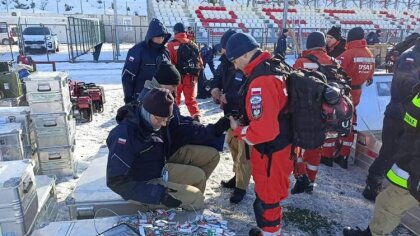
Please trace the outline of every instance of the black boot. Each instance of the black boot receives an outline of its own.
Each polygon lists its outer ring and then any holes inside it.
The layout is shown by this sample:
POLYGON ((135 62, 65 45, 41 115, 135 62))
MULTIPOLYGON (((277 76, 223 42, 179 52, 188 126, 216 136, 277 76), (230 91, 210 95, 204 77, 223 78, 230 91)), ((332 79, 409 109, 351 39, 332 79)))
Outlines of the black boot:
POLYGON ((321 163, 327 166, 332 167, 333 167, 333 158, 329 158, 322 156, 321 159, 321 163))
POLYGON ((305 187, 305 192, 309 194, 312 194, 314 187, 314 183, 315 185, 314 181, 310 181, 310 182, 306 188, 305 187))
POLYGON ((246 190, 245 190, 238 188, 235 187, 234 191, 231 196, 230 198, 230 202, 233 203, 237 204, 238 203, 243 200, 243 199, 246 194, 246 190))
POLYGON ((221 181, 221 186, 225 188, 235 188, 236 184, 236 175, 234 176, 230 179, 227 181, 221 181))
POLYGON ((262 231, 258 228, 252 228, 249 232, 249 236, 260 236, 262 235, 262 231))
POLYGON ((371 201, 375 201, 376 198, 379 193, 381 192, 382 188, 382 184, 380 183, 367 182, 366 186, 362 194, 364 197, 365 198, 371 201))
POLYGON ((371 232, 369 227, 365 230, 360 229, 359 227, 353 228, 349 227, 345 227, 343 230, 343 235, 346 236, 372 236, 371 232))
POLYGON ((348 157, 346 156, 340 156, 342 155, 339 156, 333 160, 335 161, 333 162, 336 162, 341 168, 346 169, 348 168, 348 157))
POLYGON ((297 194, 305 192, 305 191, 308 187, 310 182, 307 176, 305 175, 301 176, 296 179, 296 182, 292 190, 291 189, 291 194, 297 194))

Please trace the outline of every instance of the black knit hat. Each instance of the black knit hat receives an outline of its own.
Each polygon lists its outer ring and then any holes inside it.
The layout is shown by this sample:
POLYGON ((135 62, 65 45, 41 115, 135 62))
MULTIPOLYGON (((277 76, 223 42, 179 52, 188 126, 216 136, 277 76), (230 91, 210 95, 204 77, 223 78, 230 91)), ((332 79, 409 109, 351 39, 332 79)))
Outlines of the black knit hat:
POLYGON ((226 49, 226 46, 229 39, 232 35, 236 33, 236 31, 232 29, 229 29, 229 30, 225 32, 221 38, 220 43, 221 47, 224 49, 226 49))
POLYGON ((161 117, 168 117, 172 116, 174 99, 171 93, 168 89, 159 88, 155 88, 151 90, 145 95, 145 96, 143 100, 143 106, 146 111, 153 115, 161 117))
POLYGON ((332 26, 330 30, 327 33, 327 35, 329 35, 336 39, 336 40, 340 40, 342 39, 341 32, 342 34, 341 29, 340 27, 332 26))
POLYGON ((352 41, 364 39, 364 30, 360 27, 356 27, 351 29, 350 29, 347 36, 347 42, 351 42, 352 41))
POLYGON ((253 50, 259 47, 259 45, 253 36, 243 33, 234 33, 229 39, 226 46, 226 55, 228 59, 228 60, 232 61, 253 50))
POLYGON ((286 28, 282 30, 282 33, 287 33, 288 31, 288 29, 286 28))
POLYGON ((310 33, 308 36, 306 44, 306 48, 309 49, 321 47, 325 47, 326 45, 325 36, 322 32, 317 31, 310 33))
POLYGON ((174 65, 167 61, 162 61, 161 66, 160 64, 159 68, 154 77, 158 82, 159 84, 164 85, 178 85, 180 82, 181 76, 180 74, 174 65))
POLYGON ((183 24, 181 23, 176 23, 173 28, 174 33, 183 33, 185 32, 185 28, 183 24))

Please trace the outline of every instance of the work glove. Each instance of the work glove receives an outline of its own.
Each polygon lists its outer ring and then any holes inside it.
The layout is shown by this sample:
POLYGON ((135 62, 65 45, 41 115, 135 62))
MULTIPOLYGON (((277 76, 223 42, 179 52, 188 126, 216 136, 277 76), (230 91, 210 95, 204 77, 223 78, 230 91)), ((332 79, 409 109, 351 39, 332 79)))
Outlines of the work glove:
POLYGON ((223 132, 224 132, 230 128, 230 120, 226 117, 221 117, 214 125, 214 129, 216 137, 217 136, 223 134, 223 132))
POLYGON ((182 203, 181 201, 177 199, 173 196, 170 194, 178 191, 173 189, 167 188, 166 188, 161 198, 160 203, 170 208, 175 208, 179 207, 182 203))
POLYGON ((367 80, 366 81, 366 85, 367 87, 371 85, 373 83, 373 79, 369 79, 367 80))

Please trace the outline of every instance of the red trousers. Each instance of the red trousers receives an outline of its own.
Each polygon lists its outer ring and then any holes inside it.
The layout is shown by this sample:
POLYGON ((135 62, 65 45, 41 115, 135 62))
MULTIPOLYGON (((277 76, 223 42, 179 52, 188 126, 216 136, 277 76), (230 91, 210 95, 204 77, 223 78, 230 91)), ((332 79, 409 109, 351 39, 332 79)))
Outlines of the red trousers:
POLYGON ((294 175, 297 179, 298 176, 307 175, 310 181, 315 181, 318 171, 320 163, 322 148, 317 148, 319 149, 311 149, 303 150, 303 157, 299 156, 298 155, 296 165, 294 171, 294 175))
POLYGON ((176 104, 179 106, 181 102, 181 95, 183 92, 185 100, 185 105, 186 105, 189 112, 192 117, 195 117, 200 115, 199 108, 196 99, 196 89, 197 81, 198 77, 193 77, 189 75, 183 75, 181 84, 177 87, 176 100, 176 104))
MULTIPOLYGON (((272 154, 271 172, 269 178, 267 174, 268 160, 268 156, 261 158, 261 154, 253 147, 251 151, 251 162, 252 174, 255 184, 255 192, 259 199, 265 204, 276 204, 275 208, 268 209, 262 212, 257 212, 254 205, 254 210, 256 217, 261 217, 267 221, 274 221, 282 218, 282 210, 279 202, 287 198, 289 189, 289 177, 293 170, 293 162, 290 158, 291 148, 291 144, 285 148, 272 154)), ((266 232, 274 233, 280 230, 281 226, 279 223, 279 225, 270 227, 258 225, 262 230, 266 232)), ((256 223, 258 224, 258 218, 256 223)))

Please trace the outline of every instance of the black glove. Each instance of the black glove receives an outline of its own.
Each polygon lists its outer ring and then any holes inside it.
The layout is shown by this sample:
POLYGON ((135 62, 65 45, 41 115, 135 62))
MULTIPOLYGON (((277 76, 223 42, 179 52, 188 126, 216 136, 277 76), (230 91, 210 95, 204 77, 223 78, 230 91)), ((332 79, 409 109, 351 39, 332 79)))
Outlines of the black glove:
POLYGON ((175 208, 179 207, 182 203, 181 201, 173 197, 170 193, 176 192, 178 191, 173 189, 167 188, 166 188, 164 193, 162 195, 162 199, 161 197, 160 203, 170 208, 175 208))
POLYGON ((371 85, 373 83, 373 79, 369 79, 367 80, 366 81, 366 85, 367 87, 371 85))
POLYGON ((416 200, 420 202, 420 175, 410 175, 410 176, 407 181, 408 189, 410 193, 416 200))
POLYGON ((230 120, 226 117, 221 117, 214 125, 215 136, 216 135, 220 135, 224 132, 230 128, 230 120))

